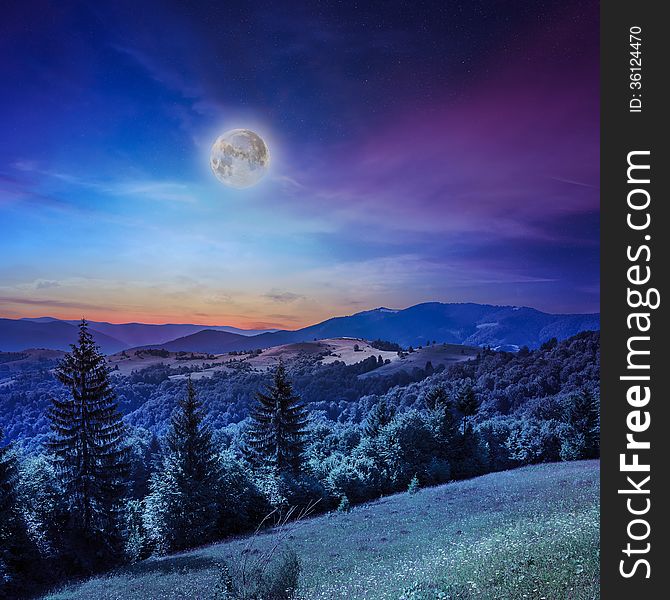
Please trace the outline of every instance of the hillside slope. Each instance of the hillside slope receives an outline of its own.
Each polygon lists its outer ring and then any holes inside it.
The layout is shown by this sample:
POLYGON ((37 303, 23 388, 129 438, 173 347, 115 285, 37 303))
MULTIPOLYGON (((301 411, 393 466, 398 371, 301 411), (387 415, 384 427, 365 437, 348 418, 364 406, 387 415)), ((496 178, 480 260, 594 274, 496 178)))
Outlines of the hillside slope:
POLYGON ((369 339, 381 338, 396 342, 404 346, 423 345, 431 341, 481 346, 485 345, 496 346, 509 345, 535 347, 553 337, 564 339, 581 331, 590 329, 599 330, 599 315, 553 315, 530 308, 521 307, 483 305, 474 303, 454 304, 431 302, 416 305, 402 310, 394 310, 383 308, 328 320, 320 324, 303 329, 294 333, 307 339, 343 336, 354 336, 369 339))
MULTIPOLYGON (((353 509, 350 513, 330 513, 304 522, 291 536, 289 543, 302 560, 302 592, 312 600, 361 599, 436 598, 439 591, 452 597, 481 599, 540 598, 583 600, 599 597, 599 464, 596 460, 533 466, 422 490, 414 495, 398 494, 353 509)), ((160 559, 151 559, 107 577, 101 577, 47 596, 48 600, 177 599, 186 598, 213 599, 221 562, 237 565, 245 550, 257 555, 275 543, 275 535, 268 533, 258 536, 249 547, 249 539, 239 539, 160 559)))

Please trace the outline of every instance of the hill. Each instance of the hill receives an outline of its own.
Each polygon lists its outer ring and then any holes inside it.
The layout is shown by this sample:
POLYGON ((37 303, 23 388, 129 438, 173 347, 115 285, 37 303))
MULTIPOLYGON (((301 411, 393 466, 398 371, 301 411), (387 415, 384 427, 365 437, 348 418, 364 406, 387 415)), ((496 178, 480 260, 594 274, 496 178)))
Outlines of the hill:
MULTIPOLYGON (((78 337, 78 329, 76 325, 62 321, 36 321, 0 319, 0 352, 19 351, 31 348, 40 348, 69 351, 71 343, 75 343, 78 337)), ((101 348, 104 353, 112 354, 128 346, 123 342, 98 331, 91 330, 96 342, 101 348)))
POLYGON ((134 323, 115 324, 104 322, 91 322, 90 326, 97 331, 104 333, 122 341, 130 347, 144 345, 163 343, 207 329, 245 336, 260 335, 268 330, 245 330, 228 326, 217 326, 190 324, 156 324, 134 323))
POLYGON ((174 352, 185 351, 201 352, 218 354, 233 351, 245 350, 256 348, 254 342, 259 336, 253 336, 249 337, 238 334, 210 329, 206 329, 196 333, 176 339, 166 343, 158 345, 151 345, 151 347, 156 347, 174 352))
POLYGON ((382 308, 363 312, 347 317, 338 317, 294 332, 301 339, 350 336, 368 339, 386 339, 407 347, 423 345, 431 341, 479 346, 487 345, 495 348, 504 345, 537 347, 552 337, 564 339, 584 330, 599 330, 599 314, 552 315, 531 308, 521 307, 484 305, 470 303, 462 304, 449 304, 432 302, 417 305, 401 310, 382 308))
MULTIPOLYGON (((274 330, 245 330, 234 327, 196 324, 174 324, 116 323, 89 321, 89 327, 96 332, 110 337, 121 343, 123 348, 128 348, 140 346, 161 344, 208 329, 237 334, 241 336, 250 336, 263 334, 274 330)), ((79 322, 75 320, 62 320, 51 317, 40 317, 9 320, 19 323, 35 323, 39 324, 58 323, 65 323, 76 326, 79 322)), ((20 326, 16 326, 19 331, 20 326)))
MULTIPOLYGON (((414 495, 402 493, 354 508, 350 513, 331 513, 308 520, 292 531, 288 543, 301 560, 301 592, 311 599, 335 600, 341 598, 374 600, 408 598, 565 598, 567 589, 572 600, 590 600, 599 595, 599 464, 597 460, 532 466, 421 490, 414 495)), ((278 541, 277 532, 266 532, 253 539, 241 538, 181 554, 147 560, 121 571, 61 590, 45 597, 52 600, 186 598, 213 599, 223 563, 237 566, 246 554, 261 555, 278 541)))
MULTIPOLYGON (((360 340, 335 339, 278 346, 258 354, 216 355, 170 352, 166 350, 128 350, 108 357, 115 372, 114 383, 122 410, 128 423, 158 433, 163 430, 178 399, 183 393, 183 376, 191 372, 214 428, 221 428, 245 420, 256 392, 268 382, 269 370, 281 357, 289 368, 296 391, 313 411, 322 411, 332 420, 360 422, 378 399, 384 399, 401 409, 420 407, 427 392, 436 385, 443 385, 453 395, 463 384, 471 383, 482 402, 481 416, 487 418, 538 408, 538 403, 566 396, 584 388, 597 392, 599 379, 599 333, 587 332, 529 352, 507 353, 441 344, 420 349, 401 358, 395 352, 381 351, 360 340), (380 356, 391 363, 380 366, 372 358, 380 356), (429 359, 435 372, 425 369, 429 359)), ((64 393, 48 369, 55 367, 57 357, 36 356, 26 353, 0 354, 0 419, 8 439, 41 439, 49 428, 45 415, 50 397, 64 393)))
POLYGON ((531 308, 472 304, 445 304, 436 302, 416 305, 403 310, 380 308, 348 316, 332 318, 321 323, 297 330, 270 332, 248 337, 232 337, 231 333, 206 330, 158 346, 173 351, 187 351, 219 353, 267 348, 292 343, 347 337, 370 340, 381 339, 392 341, 405 347, 425 345, 431 342, 477 346, 489 346, 495 349, 516 350, 523 346, 535 349, 551 338, 564 339, 586 330, 600 330, 599 314, 552 315, 531 308))
MULTIPOLYGON (((293 343, 346 337, 389 340, 405 347, 425 345, 430 342, 484 346, 513 351, 523 346, 536 348, 553 337, 562 340, 585 330, 600 330, 599 314, 577 314, 555 315, 524 307, 482 305, 478 304, 449 304, 432 302, 417 305, 401 310, 381 308, 330 319, 295 331, 242 330, 227 326, 185 325, 170 324, 158 325, 137 323, 117 324, 91 321, 90 326, 104 353, 113 353, 124 349, 140 347, 162 348, 171 351, 218 353, 262 349, 293 343)), ((13 351, 34 347, 67 350, 73 339, 71 329, 76 323, 43 317, 35 319, 0 319, 0 350, 13 351)))

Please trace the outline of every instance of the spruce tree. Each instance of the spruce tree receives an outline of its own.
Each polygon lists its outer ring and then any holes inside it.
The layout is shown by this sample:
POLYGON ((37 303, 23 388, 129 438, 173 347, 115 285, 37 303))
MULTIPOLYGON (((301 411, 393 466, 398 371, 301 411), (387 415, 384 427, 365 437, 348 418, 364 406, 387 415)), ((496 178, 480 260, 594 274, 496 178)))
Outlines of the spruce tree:
POLYGON ((170 428, 166 437, 166 449, 159 469, 151 478, 151 493, 147 500, 147 517, 149 533, 163 552, 179 550, 202 544, 214 538, 219 510, 217 498, 221 477, 220 465, 212 440, 210 428, 204 423, 205 414, 190 377, 187 381, 186 396, 179 403, 178 408, 171 420, 170 428))
POLYGON ((587 459, 599 457, 600 420, 599 411, 599 400, 589 389, 583 389, 570 398, 571 401, 567 409, 567 421, 570 427, 569 443, 572 447, 573 456, 580 459, 587 459))
POLYGON ((479 399, 476 396, 473 387, 468 384, 462 387, 458 394, 456 404, 458 410, 462 416, 462 431, 463 435, 467 434, 469 430, 468 423, 468 418, 475 416, 479 409, 480 403, 479 399))
POLYGON ((25 521, 17 499, 18 466, 16 457, 11 446, 2 446, 4 432, 0 428, 0 597, 17 597, 19 592, 26 592, 31 581, 36 579, 32 571, 37 567, 36 563, 38 559, 36 550, 29 538, 25 521))
POLYGON ((105 566, 119 558, 123 550, 121 512, 125 495, 129 465, 129 455, 125 440, 125 429, 118 411, 109 376, 110 369, 95 343, 86 321, 82 320, 79 326, 79 338, 56 368, 55 376, 70 392, 66 399, 53 398, 50 413, 52 436, 47 445, 52 454, 54 466, 63 489, 69 521, 68 529, 77 568, 87 571, 105 566))
POLYGON ((395 415, 395 407, 388 405, 385 400, 380 400, 371 410, 367 418, 364 432, 367 437, 374 437, 378 436, 382 429, 392 421, 395 415))
POLYGON ((251 414, 252 422, 247 441, 256 464, 274 467, 278 472, 290 471, 296 473, 300 471, 306 439, 307 411, 299 397, 295 395, 284 365, 280 363, 275 371, 272 385, 267 388, 266 393, 257 392, 257 404, 251 414))
POLYGON ((459 428, 459 424, 455 410, 454 402, 442 385, 437 385, 427 392, 424 398, 424 403, 429 412, 429 417, 437 443, 436 456, 449 462, 452 467, 458 461, 462 459, 463 451, 463 435, 459 428))
POLYGON ((429 390, 424 397, 424 403, 427 409, 431 411, 436 411, 451 404, 449 397, 445 389, 442 385, 437 385, 429 390))

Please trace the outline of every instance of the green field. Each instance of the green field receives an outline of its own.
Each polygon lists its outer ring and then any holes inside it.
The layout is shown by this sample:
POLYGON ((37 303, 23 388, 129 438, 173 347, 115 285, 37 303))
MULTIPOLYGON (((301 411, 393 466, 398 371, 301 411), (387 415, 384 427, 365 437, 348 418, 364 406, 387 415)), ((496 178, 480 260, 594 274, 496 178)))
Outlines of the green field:
MULTIPOLYGON (((307 520, 293 531, 287 543, 297 552, 302 564, 301 593, 305 599, 432 599, 452 598, 577 600, 599 598, 599 464, 596 460, 533 466, 422 490, 415 494, 400 494, 354 508, 350 513, 332 513, 307 520)), ((220 574, 219 563, 239 564, 242 551, 249 548, 249 540, 239 539, 160 559, 151 559, 131 567, 46 596, 52 600, 77 599, 211 599, 220 574)), ((273 544, 277 535, 268 533, 256 537, 252 547, 254 553, 273 544)))

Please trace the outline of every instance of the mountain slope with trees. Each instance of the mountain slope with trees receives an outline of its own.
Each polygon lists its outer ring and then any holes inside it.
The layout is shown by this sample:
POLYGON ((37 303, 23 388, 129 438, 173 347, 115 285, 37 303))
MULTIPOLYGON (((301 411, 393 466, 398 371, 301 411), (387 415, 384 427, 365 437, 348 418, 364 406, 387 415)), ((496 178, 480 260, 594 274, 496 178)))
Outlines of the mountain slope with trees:
POLYGON ((289 520, 295 509, 347 512, 357 504, 402 491, 416 494, 421 488, 535 463, 596 458, 599 454, 598 334, 586 332, 562 342, 552 339, 537 350, 512 353, 483 350, 478 357, 443 370, 419 369, 402 386, 360 376, 379 364, 374 357, 355 364, 320 364, 311 357, 299 357, 289 367, 280 363, 273 373, 241 372, 197 381, 165 378, 157 386, 151 373, 136 373, 131 377, 114 379, 83 321, 78 344, 60 361, 55 372, 58 388, 50 403, 51 436, 26 440, 24 452, 2 449, 0 456, 3 498, 0 524, 18 520, 27 537, 3 561, 4 580, 27 591, 33 569, 60 581, 253 530, 270 513, 289 520), (152 390, 161 392, 148 400, 141 395, 152 390), (168 401, 161 395, 169 390, 174 396, 168 401), (222 396, 233 399, 227 407, 222 396))

